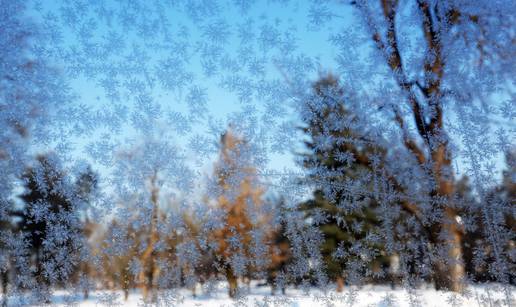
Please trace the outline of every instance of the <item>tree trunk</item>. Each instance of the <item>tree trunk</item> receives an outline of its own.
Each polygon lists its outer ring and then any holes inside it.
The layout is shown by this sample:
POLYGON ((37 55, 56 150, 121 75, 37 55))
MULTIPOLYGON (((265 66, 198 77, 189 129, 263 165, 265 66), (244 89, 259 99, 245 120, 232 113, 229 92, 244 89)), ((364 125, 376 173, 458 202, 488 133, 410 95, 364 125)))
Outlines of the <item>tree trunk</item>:
POLYGON ((464 280, 465 272, 462 253, 462 233, 458 228, 457 222, 455 220, 455 214, 448 209, 446 209, 446 215, 447 221, 444 221, 439 233, 435 233, 439 248, 444 248, 447 255, 447 259, 443 259, 439 258, 435 264, 434 272, 434 279, 436 290, 447 290, 457 292, 462 292, 464 289, 464 280))
POLYGON ((398 277, 399 279, 400 260, 399 255, 395 253, 389 256, 389 278, 391 286, 391 289, 394 290, 396 286, 396 284, 399 282, 398 277))
POLYGON ((196 288, 197 284, 195 284, 191 287, 192 295, 195 299, 197 297, 196 292, 196 288))
POLYGON ((3 307, 7 307, 7 295, 8 277, 8 272, 7 270, 1 273, 2 292, 2 305, 3 307))
POLYGON ((153 282, 154 280, 154 262, 153 255, 146 259, 148 260, 145 266, 146 268, 143 273, 143 287, 142 292, 144 301, 149 302, 155 302, 156 300, 156 295, 153 282))
POLYGON ((446 156, 446 143, 438 146, 437 150, 433 152, 432 156, 434 163, 434 171, 435 177, 438 183, 437 190, 437 196, 446 198, 445 206, 443 209, 443 219, 439 224, 432 227, 433 240, 436 244, 438 248, 443 248, 445 252, 446 258, 439 257, 434 265, 435 269, 434 278, 435 286, 437 290, 447 290, 457 292, 463 292, 465 271, 463 260, 462 246, 463 234, 457 218, 457 214, 451 202, 454 188, 452 179, 446 174, 450 167, 451 162, 446 156))
POLYGON ((248 289, 250 295, 251 289, 251 277, 245 277, 244 276, 243 281, 246 285, 248 289))
POLYGON ((123 290, 124 294, 124 301, 127 301, 128 299, 129 293, 128 288, 124 288, 123 290))
POLYGON ((37 283, 36 287, 38 294, 39 297, 43 300, 45 304, 49 304, 51 303, 49 290, 50 286, 50 283, 48 279, 44 277, 43 270, 43 265, 41 257, 41 249, 37 248, 39 249, 36 249, 36 270, 37 270, 36 274, 36 278, 35 278, 37 283))
POLYGON ((228 282, 229 290, 229 297, 234 298, 236 295, 238 284, 237 278, 234 274, 232 269, 231 268, 227 268, 229 269, 226 269, 226 277, 228 282))
POLYGON ((89 297, 89 291, 90 283, 89 279, 90 275, 90 269, 88 264, 87 263, 83 263, 83 270, 82 270, 84 274, 84 283, 83 287, 84 287, 83 291, 84 299, 88 299, 89 297))
POLYGON ((336 291, 340 293, 341 292, 343 291, 344 287, 344 278, 342 276, 338 276, 336 279, 336 291))
POLYGON ((126 302, 127 301, 129 294, 129 289, 130 285, 129 280, 129 273, 127 269, 123 269, 121 276, 121 283, 124 294, 124 298, 126 302))
POLYGON ((155 184, 157 178, 155 174, 151 179, 151 187, 152 185, 151 198, 152 207, 151 220, 147 247, 141 258, 141 261, 143 265, 143 271, 141 277, 143 284, 143 296, 144 300, 154 302, 156 301, 156 293, 154 288, 155 262, 156 253, 154 247, 159 238, 158 237, 157 229, 158 217, 158 196, 159 191, 155 184))

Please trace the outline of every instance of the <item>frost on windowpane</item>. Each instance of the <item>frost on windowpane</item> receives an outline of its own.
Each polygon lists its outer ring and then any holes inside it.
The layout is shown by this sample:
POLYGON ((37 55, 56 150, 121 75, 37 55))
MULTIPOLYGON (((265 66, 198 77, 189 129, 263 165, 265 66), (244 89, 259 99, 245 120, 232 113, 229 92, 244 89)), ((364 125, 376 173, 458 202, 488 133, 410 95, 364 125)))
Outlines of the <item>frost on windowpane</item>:
POLYGON ((3 305, 78 304, 224 304, 267 305, 271 304, 380 305, 514 305, 515 272, 515 146, 514 142, 515 8, 512 2, 414 1, 84 1, 0 0, 0 164, 3 174, 0 180, 0 297, 3 305))

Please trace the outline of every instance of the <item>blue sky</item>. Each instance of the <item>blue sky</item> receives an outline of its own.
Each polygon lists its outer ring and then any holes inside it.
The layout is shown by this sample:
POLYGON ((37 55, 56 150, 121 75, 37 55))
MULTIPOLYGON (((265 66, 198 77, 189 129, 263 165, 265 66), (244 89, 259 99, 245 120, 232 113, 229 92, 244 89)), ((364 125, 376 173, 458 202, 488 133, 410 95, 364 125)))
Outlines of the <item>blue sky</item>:
MULTIPOLYGON (((274 25, 275 30, 284 31, 281 35, 288 33, 292 34, 295 49, 292 53, 306 56, 318 63, 317 70, 326 70, 334 65, 335 52, 327 42, 328 36, 322 28, 317 31, 310 29, 307 14, 309 10, 308 2, 286 4, 281 2, 261 1, 244 14, 237 6, 228 6, 223 8, 224 12, 218 12, 215 21, 222 20, 230 26, 229 37, 223 44, 223 49, 235 60, 238 56, 241 38, 236 25, 247 23, 254 25, 274 25)), ((118 59, 115 53, 109 58, 116 62, 131 51, 130 44, 139 44, 148 56, 148 62, 141 65, 151 68, 159 61, 168 57, 166 50, 153 50, 151 44, 145 41, 144 36, 136 33, 125 33, 121 23, 96 20, 96 29, 86 34, 76 29, 88 24, 87 18, 77 18, 75 25, 72 19, 81 13, 78 9, 67 11, 66 5, 57 1, 44 1, 36 5, 37 12, 33 12, 37 21, 47 24, 48 14, 55 14, 57 27, 60 32, 61 40, 51 41, 50 49, 60 49, 61 52, 83 47, 85 42, 103 44, 106 36, 115 33, 120 34, 126 49, 120 49, 118 59)), ((240 111, 243 107, 236 95, 221 87, 221 80, 232 75, 226 72, 208 78, 201 64, 201 60, 196 54, 183 69, 192 75, 193 84, 206 91, 207 105, 207 114, 216 121, 228 122, 228 116, 232 113, 240 111)), ((123 98, 118 101, 112 101, 101 85, 106 79, 102 74, 93 77, 83 74, 69 80, 72 87, 79 97, 76 103, 83 104, 93 109, 103 109, 115 103, 130 106, 135 102, 123 98)), ((149 89, 154 100, 166 110, 188 116, 186 99, 188 86, 176 89, 167 89, 162 86, 155 86, 149 89)), ((180 36, 186 27, 189 34, 188 43, 203 40, 205 26, 197 24, 187 17, 187 13, 168 10, 165 15, 171 23, 169 31, 180 36)), ((286 81, 281 70, 274 61, 280 54, 255 49, 258 60, 263 60, 263 79, 277 79, 286 81)), ((271 154, 269 166, 274 169, 294 166, 293 157, 289 149, 284 154, 271 154)), ((192 126, 189 135, 210 133, 205 121, 192 126)), ((120 139, 131 136, 135 130, 126 126, 119 135, 120 139)), ((288 109, 284 119, 295 120, 295 115, 292 109, 288 109)), ((90 141, 82 136, 76 143, 78 148, 90 141)), ((253 72, 244 69, 239 75, 252 77, 253 72)), ((65 71, 69 58, 68 54, 60 64, 65 71)), ((262 102, 254 100, 253 105, 260 109, 262 102)), ((176 140, 180 143, 189 138, 177 136, 176 140)), ((107 7, 117 8, 115 2, 108 2, 107 7)), ((314 79, 318 76, 315 70, 310 76, 314 79)), ((340 26, 344 20, 339 20, 334 26, 340 26)), ((94 134, 94 138, 99 136, 101 132, 94 134)), ((120 86, 120 92, 127 89, 120 86)), ((155 80, 158 85, 160 80, 155 80)), ((91 18, 96 17, 92 13, 91 18)), ((255 29, 255 34, 259 31, 255 29)), ((122 80, 127 76, 122 76, 122 80)))
MULTIPOLYGON (((202 136, 215 141, 237 112, 242 119, 252 121, 252 115, 246 110, 254 110, 259 120, 271 109, 284 114, 271 114, 277 126, 257 125, 270 137, 283 122, 296 124, 297 109, 293 100, 285 98, 267 101, 266 97, 260 97, 259 89, 249 92, 251 98, 244 92, 244 102, 240 101, 238 94, 224 86, 224 80, 237 76, 259 86, 262 81, 288 84, 298 79, 315 80, 319 73, 329 71, 346 73, 354 68, 339 66, 340 50, 329 42, 330 34, 352 34, 356 27, 351 5, 338 5, 338 11, 326 10, 324 6, 311 6, 310 1, 260 1, 255 4, 249 1, 220 2, 221 6, 214 5, 215 1, 186 1, 183 7, 162 8, 141 1, 144 5, 135 9, 122 7, 134 2, 99 1, 84 7, 77 2, 70 3, 55 1, 30 1, 31 14, 48 36, 48 53, 55 58, 78 97, 76 104, 83 104, 97 113, 126 107, 129 114, 121 129, 117 131, 109 127, 99 127, 88 136, 75 138, 75 155, 79 158, 86 158, 84 147, 105 138, 111 142, 122 142, 125 138, 141 137, 142 133, 131 119, 131 112, 137 113, 138 99, 134 84, 139 84, 149 97, 153 105, 161 108, 156 120, 151 125, 159 127, 155 132, 182 146, 187 156, 195 157, 195 152, 188 149, 189 142, 202 136), (189 110, 188 94, 194 87, 205 92, 205 110, 198 112, 189 110), (294 59, 304 59, 311 65, 308 69, 290 70, 283 65, 294 59), (316 15, 323 16, 334 15, 330 22, 314 25, 316 15), (196 121, 187 120, 191 125, 186 128, 181 122, 194 114, 196 121), (280 44, 275 46, 273 33, 278 33, 280 44), (271 104, 286 104, 286 108, 271 108, 271 104), (245 68, 240 60, 249 55, 245 68), (124 18, 115 18, 121 11, 124 18), (206 70, 214 67, 211 76, 206 70), (170 65, 165 70, 162 61, 170 65), (130 70, 124 70, 127 62, 130 70)), ((293 152, 300 150, 300 140, 285 140, 285 144, 275 144, 285 149, 282 153, 268 152, 270 170, 280 170, 284 167, 295 169, 293 152)), ((209 173, 211 163, 217 154, 203 161, 202 172, 209 173)), ((367 47, 356 47, 357 58, 367 53, 367 47)), ((495 161, 498 169, 503 168, 504 162, 501 156, 495 161)))

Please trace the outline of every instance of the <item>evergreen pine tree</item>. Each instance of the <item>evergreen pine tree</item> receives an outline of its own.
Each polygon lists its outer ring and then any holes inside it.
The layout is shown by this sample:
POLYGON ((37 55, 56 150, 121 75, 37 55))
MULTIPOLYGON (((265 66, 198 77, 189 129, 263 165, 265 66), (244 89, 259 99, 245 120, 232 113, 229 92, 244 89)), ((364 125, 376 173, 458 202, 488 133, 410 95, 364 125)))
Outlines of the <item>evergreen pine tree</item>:
POLYGON ((320 229, 325 238, 321 245, 321 250, 324 260, 328 277, 337 283, 337 290, 341 292, 346 278, 350 282, 357 282, 367 275, 377 278, 384 275, 381 267, 387 260, 380 240, 378 240, 379 221, 376 217, 375 209, 378 204, 367 196, 374 191, 373 183, 364 181, 365 174, 372 174, 374 170, 367 157, 377 156, 380 162, 385 151, 380 145, 367 142, 357 129, 354 115, 346 109, 343 91, 335 77, 329 75, 316 82, 313 87, 313 94, 306 101, 306 112, 303 116, 305 126, 302 130, 310 137, 305 143, 308 152, 303 155, 303 163, 309 174, 307 181, 316 187, 313 198, 300 205, 300 209, 305 211, 309 221, 320 229), (365 253, 369 253, 366 260, 369 266, 364 268, 361 264, 365 253), (360 246, 360 252, 354 250, 360 246), (324 176, 324 181, 319 180, 324 176))
POLYGON ((78 253, 81 246, 82 231, 76 204, 75 186, 69 180, 65 172, 61 170, 57 161, 53 155, 41 155, 36 158, 35 164, 27 169, 23 177, 25 190, 19 197, 23 202, 23 207, 12 212, 17 227, 24 235, 29 247, 29 251, 32 256, 35 268, 34 275, 36 282, 35 294, 42 300, 48 301, 52 285, 62 285, 75 273, 78 253))

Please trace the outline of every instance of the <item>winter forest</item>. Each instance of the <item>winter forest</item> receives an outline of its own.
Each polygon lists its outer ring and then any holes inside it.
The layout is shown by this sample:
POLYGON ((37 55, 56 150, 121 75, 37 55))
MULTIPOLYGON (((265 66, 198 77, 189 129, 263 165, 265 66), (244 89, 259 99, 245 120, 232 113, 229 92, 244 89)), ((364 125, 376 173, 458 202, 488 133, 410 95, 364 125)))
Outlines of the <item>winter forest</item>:
POLYGON ((455 306, 516 306, 516 5, 515 0, 256 0, 0 0, 0 171, 0 306, 455 306))

